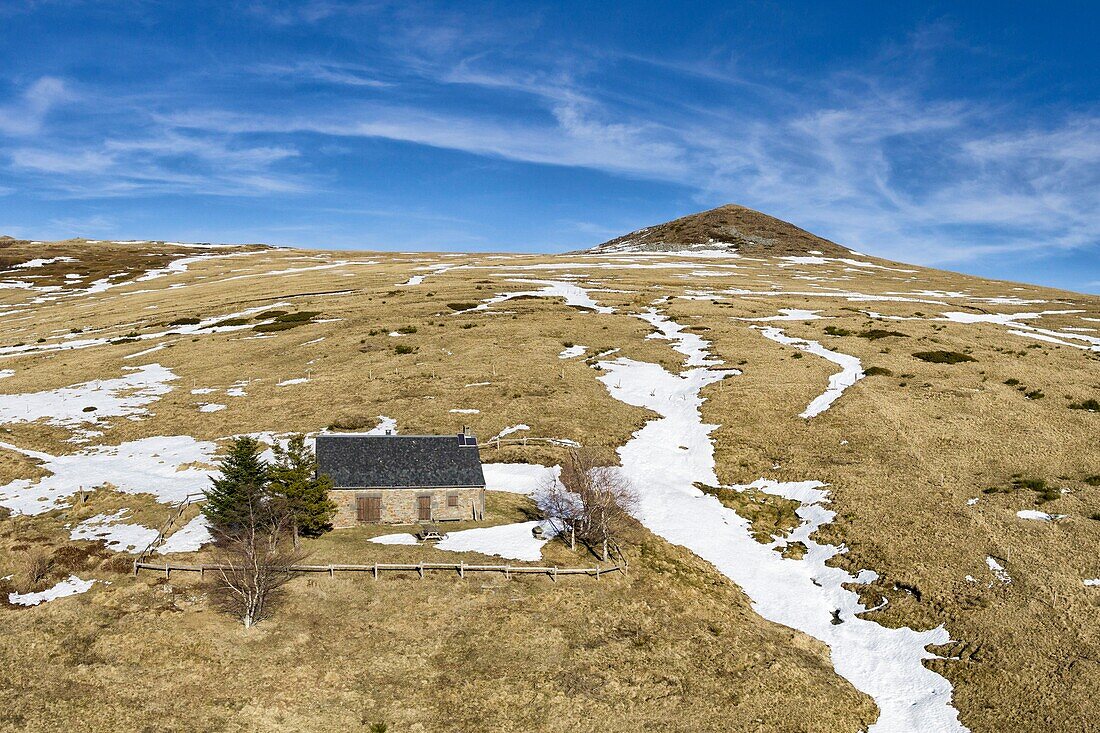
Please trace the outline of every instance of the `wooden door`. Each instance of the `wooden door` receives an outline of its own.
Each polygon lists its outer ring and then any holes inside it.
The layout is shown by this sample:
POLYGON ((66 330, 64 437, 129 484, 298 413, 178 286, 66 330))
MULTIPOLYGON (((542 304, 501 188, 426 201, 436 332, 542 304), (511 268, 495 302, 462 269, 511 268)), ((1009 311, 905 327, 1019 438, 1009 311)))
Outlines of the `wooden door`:
POLYGON ((381 498, 361 496, 357 498, 357 519, 361 522, 379 522, 381 518, 381 498))
POLYGON ((418 496, 418 519, 422 521, 429 521, 432 519, 431 506, 431 496, 418 496))

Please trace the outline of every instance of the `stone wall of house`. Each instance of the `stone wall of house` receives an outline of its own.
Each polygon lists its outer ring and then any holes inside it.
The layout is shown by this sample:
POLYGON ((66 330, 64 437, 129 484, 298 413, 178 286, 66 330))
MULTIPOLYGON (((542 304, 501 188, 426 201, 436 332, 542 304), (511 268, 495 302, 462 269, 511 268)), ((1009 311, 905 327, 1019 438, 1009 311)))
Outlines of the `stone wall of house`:
POLYGON ((418 523, 418 497, 427 496, 431 497, 432 521, 470 520, 483 518, 485 502, 485 490, 480 488, 453 489, 445 488, 418 488, 414 489, 364 489, 360 490, 344 489, 330 491, 330 496, 337 506, 337 512, 333 522, 334 527, 349 527, 358 525, 357 496, 381 497, 381 523, 402 524, 418 523), (448 497, 456 497, 457 506, 449 506, 448 497))

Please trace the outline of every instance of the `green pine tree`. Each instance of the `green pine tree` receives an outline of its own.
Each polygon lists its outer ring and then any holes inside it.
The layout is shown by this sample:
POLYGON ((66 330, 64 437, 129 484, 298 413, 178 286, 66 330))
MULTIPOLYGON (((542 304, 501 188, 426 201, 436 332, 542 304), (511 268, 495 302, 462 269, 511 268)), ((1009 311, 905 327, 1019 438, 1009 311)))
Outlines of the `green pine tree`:
POLYGON ((293 517, 295 542, 299 536, 316 537, 332 529, 332 523, 337 507, 329 497, 329 492, 332 487, 331 479, 326 475, 318 473, 318 466, 314 452, 307 446, 302 434, 296 434, 289 439, 285 448, 278 444, 274 448, 276 459, 271 471, 270 491, 293 517))
POLYGON ((219 461, 220 475, 211 478, 211 487, 205 491, 206 499, 202 509, 214 533, 238 529, 245 523, 256 519, 253 508, 264 505, 270 476, 270 467, 261 457, 264 446, 253 438, 245 436, 234 439, 227 454, 219 461))

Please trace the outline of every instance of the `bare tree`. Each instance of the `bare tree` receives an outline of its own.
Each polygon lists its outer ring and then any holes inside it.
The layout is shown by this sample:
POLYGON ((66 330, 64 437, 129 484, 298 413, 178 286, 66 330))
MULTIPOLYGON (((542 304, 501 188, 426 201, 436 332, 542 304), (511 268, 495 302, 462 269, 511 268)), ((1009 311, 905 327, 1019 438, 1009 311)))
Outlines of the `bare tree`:
POLYGON ((568 489, 560 482, 558 476, 550 475, 545 480, 536 495, 539 506, 555 530, 557 535, 568 539, 571 549, 575 549, 577 534, 577 526, 581 519, 582 513, 582 507, 579 496, 568 489))
POLYGON ((617 466, 602 465, 597 454, 587 449, 572 449, 561 471, 560 482, 552 480, 542 493, 543 509, 552 520, 560 523, 563 531, 568 531, 573 547, 578 537, 591 548, 599 548, 604 561, 609 560, 609 544, 620 538, 637 506, 637 495, 631 483, 617 466))
POLYGON ((303 560, 304 554, 294 548, 290 535, 293 519, 289 513, 256 501, 249 502, 239 524, 216 531, 217 548, 216 559, 217 570, 214 583, 216 599, 223 608, 239 618, 246 629, 269 616, 274 609, 280 590, 293 576, 291 567, 303 560))

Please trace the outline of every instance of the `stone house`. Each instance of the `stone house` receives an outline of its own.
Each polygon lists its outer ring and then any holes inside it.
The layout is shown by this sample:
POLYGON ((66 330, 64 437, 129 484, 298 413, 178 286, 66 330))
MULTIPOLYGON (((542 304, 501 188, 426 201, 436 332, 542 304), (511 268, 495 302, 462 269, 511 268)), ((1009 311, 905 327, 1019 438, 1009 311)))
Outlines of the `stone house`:
POLYGON ((338 507, 333 521, 334 527, 347 527, 365 523, 407 523, 481 519, 485 509, 485 482, 476 438, 465 431, 456 435, 423 435, 319 434, 316 439, 316 453, 319 473, 327 474, 333 481, 331 497, 338 507))

